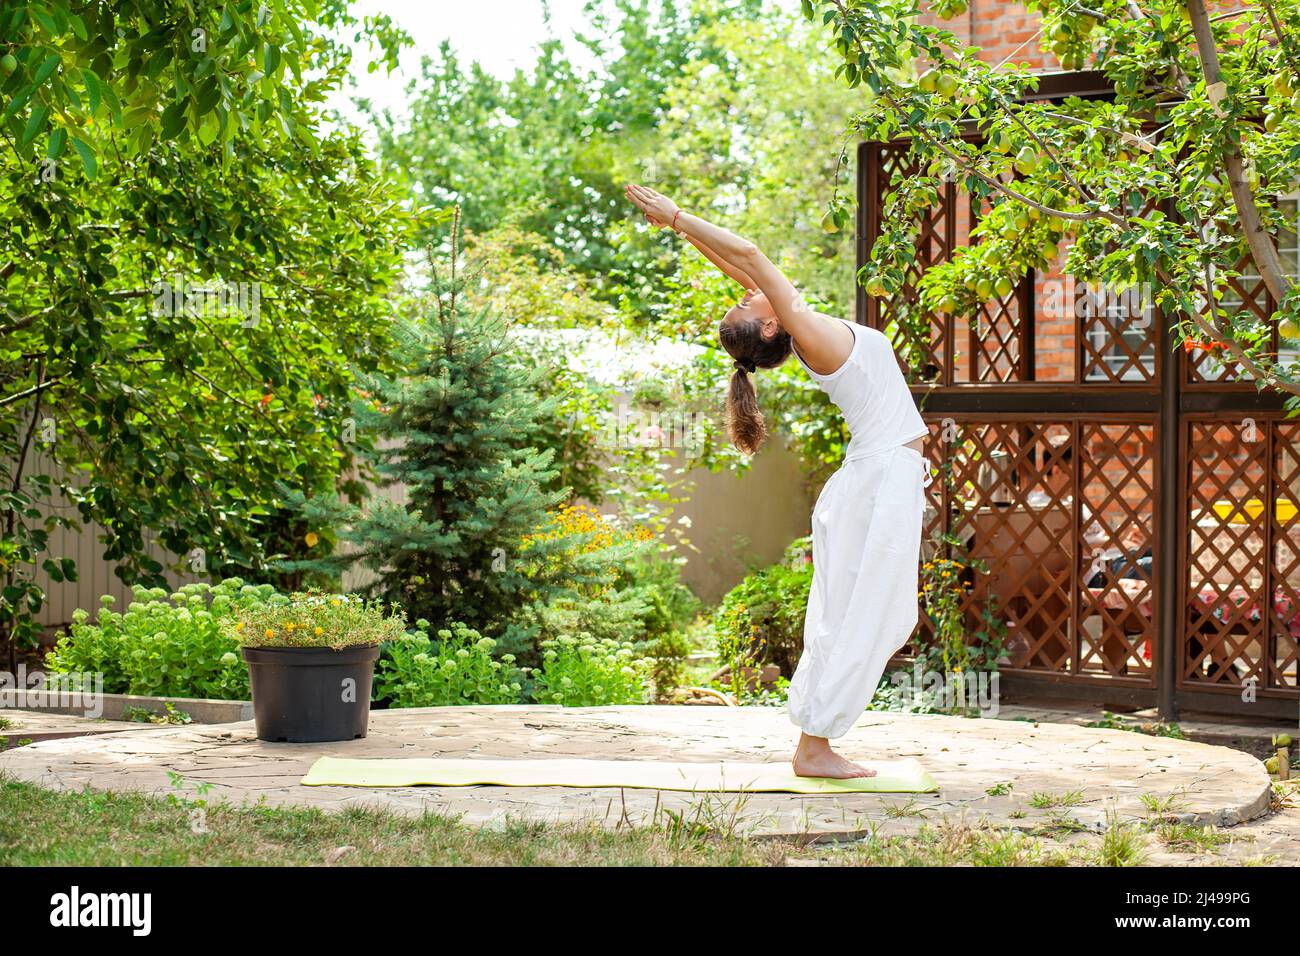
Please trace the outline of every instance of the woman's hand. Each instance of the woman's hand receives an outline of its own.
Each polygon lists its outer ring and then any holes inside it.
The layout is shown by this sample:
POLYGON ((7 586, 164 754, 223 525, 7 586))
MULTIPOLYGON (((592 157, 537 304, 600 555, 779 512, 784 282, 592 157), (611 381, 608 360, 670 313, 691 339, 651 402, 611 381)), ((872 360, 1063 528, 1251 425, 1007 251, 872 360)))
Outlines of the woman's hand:
POLYGON ((626 195, 645 215, 651 225, 660 228, 672 225, 675 216, 680 211, 678 206, 668 198, 646 187, 629 183, 625 188, 626 195))

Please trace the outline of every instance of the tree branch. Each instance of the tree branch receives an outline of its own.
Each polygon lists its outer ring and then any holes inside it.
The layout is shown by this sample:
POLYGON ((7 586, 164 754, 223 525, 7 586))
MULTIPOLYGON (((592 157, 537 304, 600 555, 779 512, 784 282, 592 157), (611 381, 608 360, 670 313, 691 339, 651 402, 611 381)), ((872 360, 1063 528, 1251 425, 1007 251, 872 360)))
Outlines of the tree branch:
POLYGON ((1282 25, 1270 0, 1260 0, 1267 13, 1271 24, 1281 46, 1285 57, 1293 72, 1300 78, 1300 65, 1297 61, 1296 52, 1284 30, 1282 25))
MULTIPOLYGON (((40 319, 55 311, 55 306, 50 306, 40 311, 24 316, 19 316, 7 307, 3 308, 6 315, 10 320, 10 324, 0 327, 0 336, 8 335, 21 330, 28 328, 40 319)), ((146 297, 152 294, 147 288, 136 290, 123 290, 104 294, 104 298, 110 300, 120 300, 146 297)), ((14 264, 10 263, 6 268, 12 270, 14 264)), ((0 271, 0 279, 4 278, 2 269, 0 271)))
MULTIPOLYGON (((1262 221, 1253 192, 1245 177, 1238 134, 1233 126, 1228 131, 1229 140, 1223 157, 1228 183, 1251 257, 1269 293, 1279 302, 1285 298, 1291 284, 1285 274, 1276 248, 1262 221)), ((1210 22, 1202 0, 1186 0, 1205 83, 1209 87, 1222 82, 1222 73, 1210 22)))
POLYGON ((25 316, 19 316, 11 310, 6 307, 4 311, 7 317, 11 319, 10 324, 0 327, 0 336, 6 336, 29 327, 53 310, 53 307, 25 316))
POLYGON ((6 406, 36 395, 58 383, 65 376, 58 376, 48 379, 44 379, 34 386, 21 392, 6 397, 0 401, 0 407, 6 406))
MULTIPOLYGON (((1254 378, 1282 391, 1300 396, 1300 382, 1296 382, 1269 372, 1248 356, 1239 343, 1232 337, 1225 334, 1223 330, 1208 322, 1198 313, 1192 313, 1190 317, 1195 325, 1213 340, 1222 342, 1238 363, 1254 378)), ((1213 300, 1213 288, 1207 265, 1206 283, 1212 312, 1217 308, 1213 300)))

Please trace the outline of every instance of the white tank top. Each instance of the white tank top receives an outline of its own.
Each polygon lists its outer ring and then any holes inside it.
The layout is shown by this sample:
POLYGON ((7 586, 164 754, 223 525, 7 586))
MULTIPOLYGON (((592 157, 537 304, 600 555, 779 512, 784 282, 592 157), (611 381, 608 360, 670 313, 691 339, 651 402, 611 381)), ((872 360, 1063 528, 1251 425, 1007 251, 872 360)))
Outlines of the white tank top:
POLYGON ((854 335, 854 345, 848 358, 840 368, 826 376, 813 371, 794 350, 796 357, 812 378, 840 410, 852 437, 845 454, 846 461, 878 453, 928 435, 929 430, 917 409, 888 338, 879 331, 857 323, 845 322, 854 335))

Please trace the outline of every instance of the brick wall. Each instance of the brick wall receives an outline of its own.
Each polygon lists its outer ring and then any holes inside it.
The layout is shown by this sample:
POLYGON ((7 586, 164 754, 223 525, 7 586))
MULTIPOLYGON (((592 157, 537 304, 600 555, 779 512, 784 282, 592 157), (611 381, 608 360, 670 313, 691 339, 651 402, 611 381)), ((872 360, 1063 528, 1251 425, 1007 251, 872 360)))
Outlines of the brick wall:
MULTIPOLYGON (((1061 70, 1060 64, 1052 54, 1039 49, 1041 17, 1014 0, 968 0, 968 10, 963 14, 946 22, 931 14, 923 15, 922 22, 947 28, 960 39, 980 49, 980 59, 993 64, 1025 64, 1036 71, 1051 72, 1061 70)), ((1036 316, 1037 332, 1035 347, 1036 379, 1044 381, 1068 381, 1073 378, 1075 322, 1072 317, 1052 317, 1040 314, 1036 316)), ((1035 293, 1037 302, 1043 302, 1048 282, 1061 280, 1059 261, 1054 268, 1038 274, 1035 293)), ((963 209, 958 219, 959 243, 965 243, 966 218, 963 209)), ((968 361, 960 377, 969 381, 970 374, 968 361)))
POLYGON ((969 44, 980 48, 980 58, 986 62, 1001 64, 1005 62, 1026 64, 1037 70, 1059 70, 1059 65, 1051 54, 1040 51, 1038 36, 1040 21, 1039 14, 1028 12, 1023 5, 1012 0, 968 0, 968 10, 963 14, 946 21, 929 14, 922 14, 922 23, 941 26, 969 44))

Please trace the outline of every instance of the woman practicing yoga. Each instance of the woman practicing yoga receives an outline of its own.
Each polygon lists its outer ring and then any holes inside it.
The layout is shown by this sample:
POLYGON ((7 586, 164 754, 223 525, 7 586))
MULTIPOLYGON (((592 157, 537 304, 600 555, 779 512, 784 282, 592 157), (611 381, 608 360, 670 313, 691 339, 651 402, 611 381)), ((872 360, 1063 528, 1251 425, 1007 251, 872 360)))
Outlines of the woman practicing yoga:
POLYGON ((845 734, 871 701, 889 659, 908 640, 916 624, 920 538, 929 465, 921 449, 928 430, 914 404, 888 339, 881 332, 811 311, 792 284, 754 244, 678 208, 672 201, 645 186, 627 185, 626 192, 654 227, 669 227, 685 237, 718 268, 745 288, 743 299, 724 316, 719 329, 720 344, 736 362, 726 402, 729 436, 739 449, 752 455, 765 439, 766 429, 749 376, 759 368, 777 368, 792 352, 841 412, 852 436, 842 466, 823 487, 812 515, 814 573, 805 620, 803 652, 789 688, 789 716, 802 733, 792 764, 797 775, 842 778, 875 774, 833 752, 828 740, 845 734))

